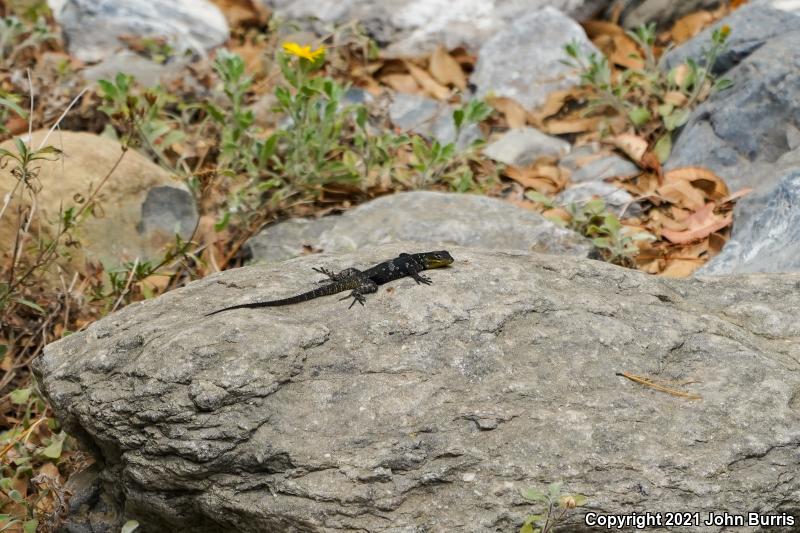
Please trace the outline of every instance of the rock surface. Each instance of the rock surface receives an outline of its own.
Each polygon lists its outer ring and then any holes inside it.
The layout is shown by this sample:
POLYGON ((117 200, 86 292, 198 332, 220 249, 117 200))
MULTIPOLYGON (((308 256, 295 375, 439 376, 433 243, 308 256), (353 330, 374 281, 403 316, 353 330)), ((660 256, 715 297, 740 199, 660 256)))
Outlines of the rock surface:
POLYGON ((206 0, 127 0, 123 2, 116 0, 47 0, 58 22, 62 27, 70 53, 82 61, 93 62, 106 58, 124 46, 119 38, 125 36, 148 38, 155 37, 164 38, 180 54, 187 50, 202 54, 206 51, 222 44, 228 39, 228 25, 222 13, 213 3, 206 0))
MULTIPOLYGON (((86 218, 72 236, 81 242, 80 255, 112 267, 134 259, 151 260, 159 258, 163 247, 174 242, 176 230, 185 239, 190 237, 198 218, 194 198, 184 184, 134 150, 129 150, 101 190, 99 216, 86 218)), ((113 167, 121 153, 121 147, 116 141, 86 133, 63 131, 50 136, 48 144, 64 151, 64 157, 56 161, 40 161, 38 205, 44 220, 56 223, 61 205, 68 207, 74 204, 75 194, 88 199, 90 187, 96 187, 113 167)), ((12 166, 0 170, 0 199, 15 187, 16 179, 11 174, 12 166)), ((0 249, 8 249, 17 229, 1 224, 0 229, 0 249)), ((32 146, 38 148, 47 131, 34 132, 32 146)), ((3 143, 0 147, 16 152, 12 139, 3 143)), ((18 194, 8 209, 13 209, 22 198, 18 194)))
POLYGON ((593 198, 599 198, 603 199, 608 209, 619 217, 623 214, 635 216, 641 213, 641 205, 633 202, 634 198, 630 193, 611 184, 601 181, 585 181, 568 187, 556 196, 554 200, 556 204, 564 205, 585 203, 593 198))
POLYGON ((744 200, 737 208, 737 213, 750 216, 736 218, 731 240, 725 246, 722 252, 702 268, 697 274, 720 274, 762 272, 800 272, 800 170, 795 170, 782 177, 774 187, 744 200))
POLYGON ((532 127, 521 127, 512 129, 502 134, 502 136, 485 147, 483 151, 487 157, 508 165, 525 166, 532 163, 542 156, 559 157, 564 155, 570 150, 570 144, 562 139, 548 135, 532 127))
POLYGON ((543 104, 551 92, 568 88, 578 84, 579 78, 575 70, 561 62, 568 58, 563 47, 576 40, 586 53, 598 52, 579 24, 552 7, 527 12, 514 20, 510 25, 500 30, 480 48, 475 68, 470 81, 477 86, 477 95, 482 98, 490 94, 511 98, 531 110, 543 104))
POLYGON ((474 141, 482 139, 483 135, 477 124, 469 124, 457 132, 453 118, 454 106, 434 100, 424 96, 414 94, 398 93, 392 96, 392 100, 388 107, 389 117, 393 124, 403 132, 412 132, 428 138, 435 139, 444 145, 455 142, 457 149, 462 150, 470 146, 474 141))
POLYGON ((637 166, 628 159, 613 155, 604 156, 594 160, 576 170, 570 177, 571 181, 578 183, 589 181, 602 180, 618 177, 627 177, 634 176, 642 172, 637 166))
POLYGON ((505 27, 523 14, 547 6, 562 10, 568 15, 581 20, 588 18, 608 5, 609 0, 261 0, 281 18, 290 19, 316 18, 325 23, 344 23, 353 20, 360 20, 369 34, 385 47, 388 55, 411 56, 421 55, 432 51, 441 43, 451 49, 462 45, 475 52, 484 41, 505 27))
POLYGON ((300 255, 305 252, 304 245, 328 252, 341 253, 393 242, 411 242, 427 248, 454 245, 494 249, 508 249, 585 257, 591 252, 591 244, 575 232, 559 227, 537 213, 519 208, 507 202, 479 195, 418 191, 385 196, 364 204, 340 216, 332 216, 312 221, 290 221, 270 226, 248 242, 256 261, 279 261, 300 255))
MULTIPOLYGON (((335 268, 376 263, 408 248, 395 245, 340 257, 305 257, 274 266, 249 267, 214 275, 152 300, 132 305, 48 346, 34 366, 39 384, 66 428, 94 450, 103 469, 101 480, 128 517, 141 521, 144 531, 208 532, 321 531, 516 531, 532 508, 519 491, 563 480, 565 491, 587 495, 587 507, 566 515, 565 531, 586 531, 583 512, 622 513, 650 509, 696 512, 757 510, 763 514, 798 513, 800 445, 800 275, 667 280, 589 260, 454 248, 454 267, 429 273, 434 285, 424 288, 405 278, 370 296, 365 307, 349 310, 333 297, 284 308, 238 310, 204 318, 203 314, 226 305, 281 296, 313 286, 312 266, 335 268), (618 372, 640 374, 702 396, 699 401, 672 396, 619 377, 618 372)), ((685 531, 722 532, 725 527, 689 528, 685 531)))

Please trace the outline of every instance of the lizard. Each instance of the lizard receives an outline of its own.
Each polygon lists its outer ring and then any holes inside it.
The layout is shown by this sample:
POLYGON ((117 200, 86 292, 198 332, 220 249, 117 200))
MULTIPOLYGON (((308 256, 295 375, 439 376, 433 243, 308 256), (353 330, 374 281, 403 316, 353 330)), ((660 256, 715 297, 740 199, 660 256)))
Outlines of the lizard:
POLYGON ((302 302, 350 290, 350 294, 339 300, 353 299, 348 309, 352 308, 357 303, 364 305, 365 301, 364 295, 378 291, 378 286, 405 277, 411 277, 418 284, 430 285, 433 281, 419 273, 425 270, 449 266, 454 260, 449 252, 443 250, 414 254, 402 253, 396 258, 382 262, 364 271, 353 268, 349 268, 336 273, 324 268, 313 268, 313 270, 329 277, 319 283, 328 283, 313 290, 290 297, 276 300, 248 303, 231 306, 208 313, 207 316, 234 309, 268 307, 288 305, 302 302))

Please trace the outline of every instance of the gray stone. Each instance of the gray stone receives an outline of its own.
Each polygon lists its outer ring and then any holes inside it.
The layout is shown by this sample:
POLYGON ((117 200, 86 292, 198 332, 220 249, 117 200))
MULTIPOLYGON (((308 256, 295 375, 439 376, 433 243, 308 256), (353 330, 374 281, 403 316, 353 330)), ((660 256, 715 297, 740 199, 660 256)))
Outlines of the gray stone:
POLYGON ((386 48, 385 54, 400 56, 418 56, 432 51, 441 43, 450 49, 462 46, 476 52, 483 42, 524 14, 548 6, 562 10, 569 16, 582 20, 589 18, 607 6, 610 0, 261 0, 282 19, 303 19, 312 17, 326 23, 339 24, 353 20, 360 20, 370 35, 386 48))
POLYGON ((580 168, 571 175, 571 180, 576 183, 599 180, 600 181, 617 177, 627 177, 634 176, 642 172, 637 166, 628 159, 612 154, 594 160, 580 168))
POLYGON ((179 75, 182 69, 186 67, 186 62, 181 60, 171 61, 166 64, 160 64, 130 51, 125 50, 104 59, 99 63, 82 70, 81 74, 86 81, 113 80, 119 72, 133 76, 139 84, 145 87, 152 87, 179 75))
POLYGON ((671 68, 691 58, 702 64, 704 50, 710 49, 712 32, 727 24, 731 29, 726 50, 718 58, 714 67, 715 73, 725 73, 740 63, 766 43, 771 40, 788 32, 800 31, 800 17, 763 5, 747 4, 702 32, 687 42, 669 52, 664 59, 667 68, 671 68))
POLYGON ((305 252, 303 245, 309 245, 327 252, 346 252, 393 242, 410 242, 426 248, 456 245, 482 248, 530 251, 585 257, 591 252, 591 244, 577 233, 557 226, 537 213, 517 207, 504 201, 479 195, 418 191, 385 196, 364 204, 340 216, 333 216, 313 221, 296 221, 269 226, 250 241, 255 261, 274 261, 296 256, 305 252))
POLYGON ((633 203, 634 198, 630 193, 611 184, 603 181, 588 181, 569 186, 555 197, 554 202, 561 205, 578 204, 584 203, 594 198, 600 198, 604 200, 609 211, 614 213, 619 216, 623 214, 630 216, 635 216, 641 213, 641 206, 637 203, 633 203))
POLYGON ((463 128, 458 137, 453 117, 454 106, 420 95, 403 93, 395 93, 388 108, 390 121, 403 132, 412 132, 436 140, 445 145, 454 142, 459 150, 465 149, 478 140, 482 139, 482 134, 478 124, 471 124, 463 128))
POLYGON ((185 51, 203 54, 208 50, 227 41, 229 32, 227 23, 221 11, 212 3, 206 0, 127 0, 123 2, 116 0, 47 0, 55 16, 62 28, 71 54, 84 62, 96 62, 108 57, 124 46, 119 37, 126 36, 166 38, 170 45, 180 54, 185 51))
POLYGON ((491 94, 511 98, 530 110, 542 105, 551 92, 568 88, 579 83, 578 74, 570 67, 562 63, 567 57, 563 47, 575 40, 586 53, 598 52, 579 25, 559 11, 552 8, 544 8, 523 14, 508 26, 500 30, 481 47, 471 82, 477 86, 477 96, 484 97, 491 94))
POLYGON ((508 165, 523 166, 529 165, 539 158, 545 156, 558 157, 568 153, 571 144, 563 140, 543 133, 535 128, 523 127, 509 130, 496 140, 484 148, 483 152, 487 157, 508 165))
POLYGON ((784 175, 772 189, 742 201, 736 209, 749 213, 749 217, 735 218, 732 238, 725 246, 720 254, 698 271, 696 275, 762 272, 800 272, 800 170, 795 170, 784 175))
MULTIPOLYGON (((214 275, 157 298, 129 306, 49 346, 33 366, 39 385, 66 429, 97 451, 104 473, 104 489, 113 492, 144 531, 209 532, 438 531, 515 532, 534 509, 519 491, 561 481, 566 492, 587 495, 587 507, 566 513, 563 531, 585 531, 584 513, 630 513, 632 509, 679 510, 707 516, 709 510, 756 510, 763 514, 798 513, 800 432, 798 417, 800 382, 800 275, 759 275, 668 280, 590 260, 452 247, 453 267, 429 272, 433 286, 418 286, 408 277, 370 295, 365 307, 352 308, 332 297, 283 308, 239 310, 204 318, 203 314, 226 305, 287 295, 313 286, 310 267, 368 266, 409 248, 397 244, 341 257, 304 257, 278 265, 243 268, 214 275), (229 394, 212 412, 202 410, 191 401, 192 384, 207 380, 229 394), (702 397, 698 400, 673 396, 622 378, 618 371, 644 376, 702 397)), ((691 527, 686 532, 721 533, 729 527, 691 527)))
MULTIPOLYGON (((696 11, 715 8, 721 4, 720 0, 682 0, 678 2, 671 0, 622 0, 614 4, 622 3, 624 7, 621 13, 620 22, 625 28, 632 28, 652 22, 657 23, 659 28, 668 29, 674 21, 683 16, 696 11)), ((609 7, 609 13, 615 6, 609 7)))
POLYGON ((599 142, 589 142, 589 143, 578 145, 571 148, 569 153, 560 158, 558 162, 559 166, 573 173, 585 165, 585 160, 591 159, 603 149, 599 142))
POLYGON ((671 155, 666 165, 668 169, 686 166, 704 166, 725 178, 732 190, 774 183, 778 176, 770 173, 764 174, 754 172, 755 164, 767 165, 775 162, 796 146, 797 130, 800 123, 800 51, 800 28, 777 37, 765 43, 726 75, 734 82, 733 88, 713 95, 693 112, 688 123, 678 137, 671 155))

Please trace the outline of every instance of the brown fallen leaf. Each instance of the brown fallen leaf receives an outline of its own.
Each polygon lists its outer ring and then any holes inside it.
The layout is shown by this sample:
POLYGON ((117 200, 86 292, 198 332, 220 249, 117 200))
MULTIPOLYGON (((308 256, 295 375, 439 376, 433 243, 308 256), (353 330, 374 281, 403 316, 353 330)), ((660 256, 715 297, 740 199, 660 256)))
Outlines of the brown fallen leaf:
POLYGON ((553 135, 557 135, 575 133, 580 133, 590 131, 595 131, 602 119, 601 117, 584 117, 586 118, 564 119, 549 120, 544 123, 541 129, 545 132, 553 135))
POLYGON ((623 33, 612 36, 613 51, 609 56, 609 60, 615 64, 628 69, 640 69, 644 68, 645 63, 635 42, 627 35, 623 33))
POLYGON ((446 87, 437 82, 428 72, 409 61, 405 61, 404 63, 409 72, 416 82, 431 96, 439 100, 447 100, 451 95, 451 91, 446 87))
POLYGON ((387 85, 397 92, 416 94, 421 93, 421 88, 413 76, 409 74, 387 74, 380 77, 380 81, 387 85))
POLYGON ((504 115, 509 128, 518 128, 524 126, 527 122, 528 114, 522 105, 511 99, 504 97, 493 97, 487 99, 487 103, 504 115))
POLYGON ((710 199, 718 200, 728 195, 729 191, 727 185, 724 180, 708 169, 701 167, 684 167, 672 170, 664 174, 664 178, 665 182, 672 182, 682 180, 692 183, 696 188, 700 189, 707 194, 710 199))
POLYGON ((674 44, 678 45, 687 41, 699 33, 708 25, 714 21, 714 17, 709 11, 698 11, 687 15, 676 21, 671 30, 671 36, 674 44))
POLYGON ((453 85, 461 90, 465 90, 467 85, 467 81, 461 66, 448 52, 446 48, 440 45, 431 55, 429 63, 429 70, 434 79, 442 85, 453 85))
POLYGON ((714 213, 714 202, 710 202, 696 213, 687 222, 690 229, 680 232, 676 232, 665 229, 661 232, 662 236, 673 243, 680 244, 688 243, 703 238, 728 226, 732 223, 734 213, 730 212, 724 215, 718 215, 714 213))
POLYGON ((670 278, 685 278, 690 276, 703 265, 704 261, 699 259, 691 260, 681 259, 666 260, 666 265, 659 274, 660 276, 670 278))
POLYGON ((735 201, 747 195, 753 191, 753 188, 745 187, 719 200, 720 205, 735 201))
POLYGON ((690 182, 683 180, 673 180, 658 188, 656 192, 662 198, 675 205, 694 211, 698 210, 705 205, 705 199, 702 193, 697 189, 692 186, 690 182))
POLYGON ((641 163, 642 159, 646 152, 648 147, 648 142, 642 137, 630 133, 626 134, 621 134, 616 136, 612 139, 612 143, 626 154, 633 161, 638 164, 641 163))

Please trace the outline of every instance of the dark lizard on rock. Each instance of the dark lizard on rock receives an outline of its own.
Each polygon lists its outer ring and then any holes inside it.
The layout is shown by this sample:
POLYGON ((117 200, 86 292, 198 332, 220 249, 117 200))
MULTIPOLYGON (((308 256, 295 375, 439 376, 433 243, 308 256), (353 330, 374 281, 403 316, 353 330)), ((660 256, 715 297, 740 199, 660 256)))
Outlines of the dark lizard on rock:
POLYGON ((314 268, 315 271, 326 275, 330 279, 319 282, 327 284, 307 292, 292 297, 275 300, 242 304, 221 309, 207 314, 207 316, 234 309, 280 306, 298 303, 350 290, 350 294, 340 299, 354 298, 349 309, 357 302, 364 306, 365 294, 377 292, 378 286, 407 276, 413 278, 416 282, 428 285, 432 283, 429 278, 420 274, 424 270, 449 266, 454 260, 447 250, 412 254, 402 253, 398 257, 378 264, 364 271, 353 268, 349 268, 336 273, 324 268, 314 268))

